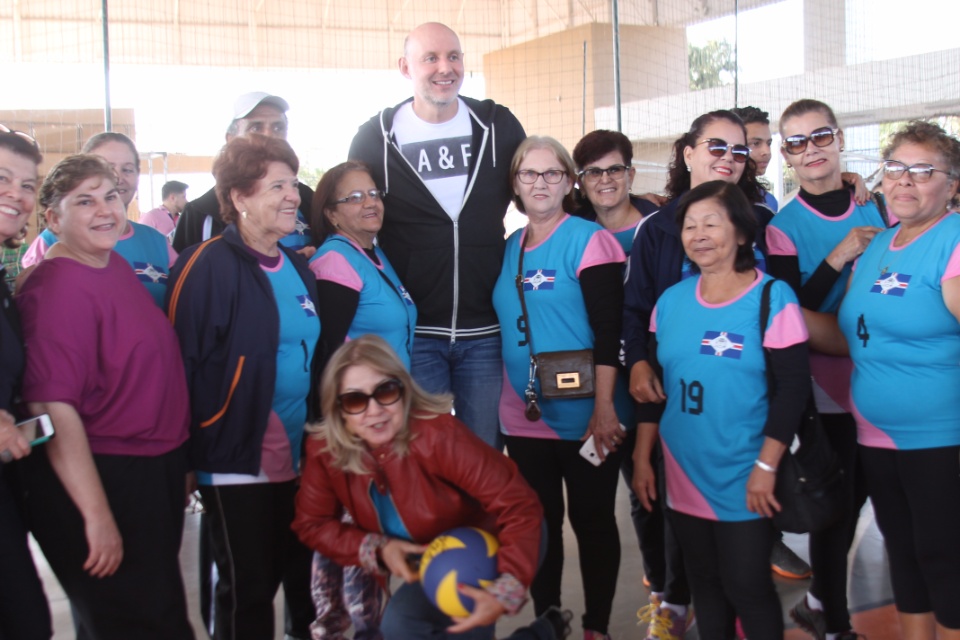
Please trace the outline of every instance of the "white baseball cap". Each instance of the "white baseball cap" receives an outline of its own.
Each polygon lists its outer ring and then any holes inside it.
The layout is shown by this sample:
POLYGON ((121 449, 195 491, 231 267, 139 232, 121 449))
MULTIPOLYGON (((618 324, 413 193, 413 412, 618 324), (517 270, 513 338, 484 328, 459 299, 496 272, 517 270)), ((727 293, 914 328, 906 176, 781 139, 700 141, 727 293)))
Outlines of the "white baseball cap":
POLYGON ((283 98, 263 92, 249 92, 238 97, 234 104, 234 120, 244 118, 258 106, 265 103, 274 106, 285 113, 289 110, 289 105, 283 98))

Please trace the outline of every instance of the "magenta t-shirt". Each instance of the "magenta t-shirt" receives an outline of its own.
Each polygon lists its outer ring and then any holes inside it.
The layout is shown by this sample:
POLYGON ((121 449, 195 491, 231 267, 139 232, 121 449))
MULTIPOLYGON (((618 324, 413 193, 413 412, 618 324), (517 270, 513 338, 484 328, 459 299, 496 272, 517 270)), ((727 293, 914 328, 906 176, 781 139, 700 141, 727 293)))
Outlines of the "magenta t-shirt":
POLYGON ((171 451, 187 440, 189 423, 188 398, 184 370, 175 334, 169 322, 121 256, 112 251, 107 268, 95 268, 65 257, 42 260, 17 293, 28 357, 23 385, 23 399, 28 402, 63 402, 74 407, 82 419, 93 454, 155 456, 171 451))

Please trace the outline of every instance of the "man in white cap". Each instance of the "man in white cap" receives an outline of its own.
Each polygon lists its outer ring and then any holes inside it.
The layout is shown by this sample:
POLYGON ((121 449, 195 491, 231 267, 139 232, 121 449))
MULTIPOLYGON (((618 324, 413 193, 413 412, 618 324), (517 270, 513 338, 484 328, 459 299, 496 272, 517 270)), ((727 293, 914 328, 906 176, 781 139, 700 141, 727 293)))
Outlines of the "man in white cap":
MULTIPOLYGON (((226 143, 236 137, 246 137, 252 135, 262 135, 287 140, 288 122, 286 114, 290 106, 283 98, 263 92, 250 92, 240 96, 234 103, 233 118, 225 134, 226 143)), ((173 238, 173 246, 179 253, 188 247, 220 234, 226 226, 220 216, 220 208, 215 191, 212 187, 208 192, 188 203, 182 213, 173 238)), ((310 257, 316 249, 311 246, 311 237, 308 223, 309 209, 314 192, 306 185, 301 183, 299 187, 301 199, 301 205, 295 230, 285 238, 281 239, 281 243, 310 257)))

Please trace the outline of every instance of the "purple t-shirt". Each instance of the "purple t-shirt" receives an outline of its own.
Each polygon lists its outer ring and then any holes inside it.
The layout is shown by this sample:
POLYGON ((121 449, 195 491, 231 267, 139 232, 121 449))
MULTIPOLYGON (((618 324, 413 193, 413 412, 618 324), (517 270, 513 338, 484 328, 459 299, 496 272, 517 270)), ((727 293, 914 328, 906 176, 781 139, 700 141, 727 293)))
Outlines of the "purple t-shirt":
POLYGON ((95 268, 65 257, 43 260, 18 291, 17 302, 22 316, 27 359, 22 395, 27 402, 63 402, 74 407, 82 419, 93 454, 155 456, 171 451, 187 440, 189 423, 188 399, 185 376, 176 336, 171 326, 123 258, 113 251, 107 268, 95 268))

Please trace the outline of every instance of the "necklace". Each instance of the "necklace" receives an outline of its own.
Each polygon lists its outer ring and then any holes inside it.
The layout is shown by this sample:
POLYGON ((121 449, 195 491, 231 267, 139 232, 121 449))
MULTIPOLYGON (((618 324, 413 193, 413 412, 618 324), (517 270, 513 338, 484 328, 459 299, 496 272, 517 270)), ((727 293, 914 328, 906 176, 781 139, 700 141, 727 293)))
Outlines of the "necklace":
POLYGON ((878 261, 877 267, 879 272, 882 276, 888 273, 891 267, 898 261, 906 247, 907 246, 902 247, 888 259, 886 258, 890 252, 890 244, 885 247, 878 261))
POLYGON ((906 228, 901 225, 897 230, 890 242, 884 249, 877 266, 881 275, 888 273, 891 267, 896 264, 903 252, 907 249, 910 244, 940 221, 947 213, 945 210, 944 214, 923 225, 919 228, 906 228), (889 261, 884 264, 892 246, 897 252, 890 257, 889 261), (909 238, 903 238, 906 235, 905 231, 912 231, 909 238), (897 240, 903 240, 901 246, 895 247, 897 240))

